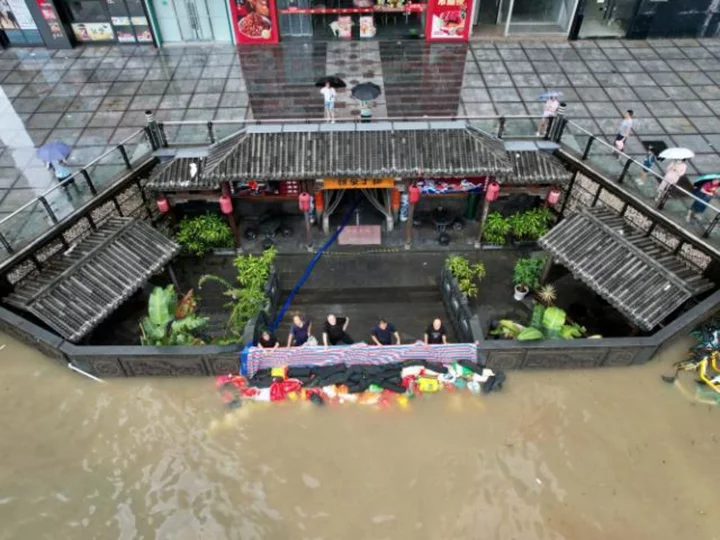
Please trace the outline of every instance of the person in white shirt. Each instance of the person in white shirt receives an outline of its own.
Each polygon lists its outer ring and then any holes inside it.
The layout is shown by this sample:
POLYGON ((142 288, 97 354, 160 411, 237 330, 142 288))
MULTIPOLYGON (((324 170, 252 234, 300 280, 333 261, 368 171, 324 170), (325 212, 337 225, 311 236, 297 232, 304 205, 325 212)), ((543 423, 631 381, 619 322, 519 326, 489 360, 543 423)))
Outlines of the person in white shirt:
POLYGON ((667 193, 671 188, 671 186, 676 184, 687 172, 687 165, 686 160, 676 160, 670 163, 666 169, 662 182, 659 184, 656 197, 656 203, 660 203, 665 197, 667 193))
POLYGON ((324 98, 324 116, 327 121, 334 123, 335 121, 334 106, 335 108, 335 98, 336 94, 335 89, 331 87, 330 82, 326 82, 324 87, 320 90, 324 98))
POLYGON ((559 101, 557 95, 551 95, 545 103, 542 118, 540 121, 536 135, 539 137, 544 135, 546 130, 549 126, 550 119, 556 116, 559 105, 559 101))

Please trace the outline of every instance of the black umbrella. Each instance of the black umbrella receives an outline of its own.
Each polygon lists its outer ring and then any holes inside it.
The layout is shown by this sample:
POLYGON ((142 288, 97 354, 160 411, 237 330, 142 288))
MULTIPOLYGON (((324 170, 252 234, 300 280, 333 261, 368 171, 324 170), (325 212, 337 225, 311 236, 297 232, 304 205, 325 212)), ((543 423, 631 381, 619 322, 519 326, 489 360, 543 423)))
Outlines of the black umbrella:
POLYGON ((336 88, 346 88, 346 83, 342 79, 336 76, 324 76, 316 81, 315 84, 316 87, 324 87, 327 82, 329 82, 331 87, 336 88))
POLYGON ((370 101, 375 99, 380 96, 382 92, 381 88, 377 85, 369 82, 365 82, 357 85, 353 87, 351 93, 352 97, 361 101, 370 101))

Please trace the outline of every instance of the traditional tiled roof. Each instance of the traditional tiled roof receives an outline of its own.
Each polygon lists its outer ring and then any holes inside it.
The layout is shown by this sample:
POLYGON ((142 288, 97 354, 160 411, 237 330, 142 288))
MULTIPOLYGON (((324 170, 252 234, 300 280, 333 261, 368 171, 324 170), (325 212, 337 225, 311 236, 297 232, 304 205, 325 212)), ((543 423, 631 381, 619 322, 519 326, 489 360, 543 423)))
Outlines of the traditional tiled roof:
POLYGON ((130 218, 111 218, 106 224, 83 240, 67 253, 53 258, 34 276, 22 281, 14 291, 3 300, 9 304, 34 315, 66 339, 75 342, 79 341, 108 316, 145 283, 150 276, 165 266, 179 251, 179 246, 145 222, 135 221, 130 218))
POLYGON ((534 185, 551 184, 565 184, 570 181, 572 174, 559 160, 550 154, 542 151, 512 151, 508 150, 507 155, 513 168, 513 173, 505 178, 503 183, 508 184, 534 185))
POLYGON ((568 268, 575 276, 600 295, 636 325, 645 330, 651 330, 689 299, 714 287, 713 283, 688 268, 674 255, 647 237, 644 233, 631 227, 623 218, 604 209, 597 208, 584 210, 561 222, 539 240, 540 246, 552 255, 555 261, 568 268))

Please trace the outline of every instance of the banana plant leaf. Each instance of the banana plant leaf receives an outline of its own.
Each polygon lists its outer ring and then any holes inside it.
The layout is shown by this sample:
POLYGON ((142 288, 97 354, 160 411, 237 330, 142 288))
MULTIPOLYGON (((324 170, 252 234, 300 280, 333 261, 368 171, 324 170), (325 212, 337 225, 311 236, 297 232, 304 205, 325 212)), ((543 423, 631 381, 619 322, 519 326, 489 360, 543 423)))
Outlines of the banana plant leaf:
POLYGON ((542 328, 543 321, 543 317, 545 312, 545 306, 541 304, 535 304, 531 318, 530 326, 540 329, 542 328))
POLYGON ((533 327, 527 327, 515 338, 519 341, 524 341, 541 340, 545 337, 542 332, 542 331, 537 328, 533 327))
POLYGON ((175 290, 173 285, 169 285, 165 288, 155 287, 152 291, 148 303, 148 315, 151 322, 155 325, 164 328, 169 322, 173 320, 177 301, 175 290))
POLYGON ((561 337, 566 340, 578 338, 582 337, 583 333, 583 328, 577 324, 571 325, 564 325, 561 330, 561 337))
POLYGON ((497 335, 501 336, 505 338, 512 339, 516 338, 525 328, 524 326, 517 323, 511 320, 503 319, 505 320, 499 320, 497 328, 490 333, 493 335, 497 335))
POLYGON ((543 314, 542 323, 542 327, 545 334, 548 339, 557 339, 562 338, 562 329, 566 321, 566 315, 565 311, 557 307, 553 306, 547 308, 543 314))

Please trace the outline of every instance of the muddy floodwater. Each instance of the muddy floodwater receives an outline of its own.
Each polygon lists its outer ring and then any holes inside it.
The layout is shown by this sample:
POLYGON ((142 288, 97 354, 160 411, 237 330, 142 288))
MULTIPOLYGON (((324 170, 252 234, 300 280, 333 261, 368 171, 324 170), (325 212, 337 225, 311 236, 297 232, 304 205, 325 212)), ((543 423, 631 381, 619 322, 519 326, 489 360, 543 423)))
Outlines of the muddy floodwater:
POLYGON ((297 403, 248 407, 230 414, 223 409, 210 379, 123 379, 101 385, 81 377, 4 336, 0 353, 0 539, 385 539, 720 539, 717 517, 717 487, 720 480, 719 408, 694 404, 659 377, 672 360, 683 355, 687 342, 677 343, 652 364, 636 368, 554 372, 510 372, 504 392, 482 397, 453 394, 426 396, 413 402, 411 410, 377 410, 357 405, 320 408, 297 403))

